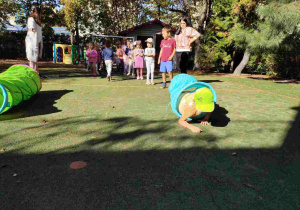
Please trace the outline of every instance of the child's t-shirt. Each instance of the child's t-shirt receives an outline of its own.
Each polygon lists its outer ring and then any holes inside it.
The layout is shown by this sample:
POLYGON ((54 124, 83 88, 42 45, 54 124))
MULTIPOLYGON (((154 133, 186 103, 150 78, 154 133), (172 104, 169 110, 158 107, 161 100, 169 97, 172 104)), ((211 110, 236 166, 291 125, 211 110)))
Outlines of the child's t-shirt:
POLYGON ((119 59, 123 59, 123 54, 124 50, 121 48, 122 49, 117 49, 116 53, 119 59))
POLYGON ((128 57, 131 59, 133 59, 133 52, 130 48, 128 52, 128 57))
MULTIPOLYGON (((144 49, 135 49, 134 52, 135 54, 144 54, 144 49)), ((136 56, 137 56, 138 55, 136 55, 136 56)))
POLYGON ((171 38, 167 39, 163 39, 161 42, 161 46, 160 44, 161 51, 162 49, 163 51, 161 55, 161 61, 164 62, 169 61, 169 57, 171 56, 173 52, 176 47, 176 44, 175 39, 171 38))
MULTIPOLYGON (((146 48, 145 50, 145 54, 155 54, 155 48, 146 48)), ((145 61, 148 62, 155 62, 155 61, 154 57, 150 56, 145 56, 145 61)))
POLYGON ((86 55, 89 55, 88 59, 89 57, 89 62, 93 62, 91 63, 96 62, 97 62, 98 58, 98 54, 96 50, 92 50, 88 49, 86 53, 86 55))
POLYGON ((113 49, 111 48, 105 48, 102 52, 102 56, 104 60, 113 60, 113 49))

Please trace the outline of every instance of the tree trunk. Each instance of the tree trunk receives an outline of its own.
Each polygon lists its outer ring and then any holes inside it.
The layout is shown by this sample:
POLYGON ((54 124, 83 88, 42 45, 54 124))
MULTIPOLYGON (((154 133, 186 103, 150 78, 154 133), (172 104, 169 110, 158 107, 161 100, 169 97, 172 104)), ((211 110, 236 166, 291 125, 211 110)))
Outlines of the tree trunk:
POLYGON ((236 53, 236 50, 234 50, 231 63, 230 68, 230 73, 233 73, 234 62, 236 53))
POLYGON ((250 58, 250 55, 247 48, 244 53, 243 59, 242 60, 235 70, 233 74, 234 75, 240 75, 243 70, 247 65, 250 58))
POLYGON ((75 44, 75 40, 74 36, 75 32, 76 31, 72 30, 70 32, 70 37, 71 45, 74 45, 75 44))
POLYGON ((194 66, 194 70, 200 69, 199 59, 200 57, 200 46, 202 42, 203 44, 203 38, 204 32, 206 28, 207 23, 210 16, 211 10, 212 0, 207 0, 203 1, 203 10, 201 15, 198 21, 198 31, 200 34, 200 40, 196 40, 195 43, 195 51, 194 66))
POLYGON ((79 41, 80 43, 79 38, 79 28, 78 23, 79 25, 78 21, 78 18, 76 18, 76 22, 75 25, 76 23, 75 28, 76 34, 75 38, 77 47, 77 55, 76 59, 78 59, 80 53, 79 48, 79 41))

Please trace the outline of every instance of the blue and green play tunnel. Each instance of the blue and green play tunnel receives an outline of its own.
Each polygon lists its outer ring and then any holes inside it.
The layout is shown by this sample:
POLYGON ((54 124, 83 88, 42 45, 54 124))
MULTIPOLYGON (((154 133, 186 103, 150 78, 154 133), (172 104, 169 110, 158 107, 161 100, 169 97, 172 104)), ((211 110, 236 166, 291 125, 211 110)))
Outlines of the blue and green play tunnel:
MULTIPOLYGON (((205 87, 209 88, 213 94, 214 104, 217 100, 217 96, 215 91, 212 86, 207 83, 203 82, 198 82, 193 76, 186 74, 179 74, 172 79, 170 84, 169 89, 171 100, 171 106, 174 113, 179 117, 181 117, 181 115, 179 111, 179 104, 183 95, 188 92, 191 93, 195 92, 197 89, 205 87)), ((201 115, 193 118, 188 118, 188 120, 195 120, 200 119, 204 117, 206 113, 204 111, 201 115)))
POLYGON ((41 89, 41 81, 38 73, 28 66, 24 65, 14 65, 4 72, 0 74, 0 114, 4 113, 13 107, 21 103, 22 101, 30 99, 34 95, 41 89))

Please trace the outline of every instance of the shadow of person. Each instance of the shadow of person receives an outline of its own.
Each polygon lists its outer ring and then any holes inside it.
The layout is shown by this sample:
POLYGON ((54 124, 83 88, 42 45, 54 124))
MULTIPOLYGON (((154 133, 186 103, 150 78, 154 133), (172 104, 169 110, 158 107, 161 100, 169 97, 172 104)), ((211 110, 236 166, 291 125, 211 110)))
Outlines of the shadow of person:
POLYGON ((0 115, 0 121, 23 118, 33 116, 44 115, 53 113, 62 112, 58 108, 54 106, 56 100, 58 100, 63 96, 69 93, 74 91, 72 90, 54 90, 52 91, 42 91, 38 93, 28 100, 23 102, 17 106, 12 108, 8 111, 0 115))
POLYGON ((210 117, 210 121, 212 126, 217 127, 226 127, 230 121, 230 118, 227 117, 228 112, 225 108, 221 107, 217 104, 215 104, 215 108, 210 117))
MULTIPOLYGON (((215 108, 213 112, 212 111, 211 115, 209 119, 210 124, 211 122, 211 126, 216 127, 226 127, 230 121, 230 118, 229 118, 225 115, 229 113, 228 112, 225 108, 221 107, 217 104, 215 104, 215 108)), ((197 120, 193 120, 189 123, 196 124, 200 122, 201 121, 197 120)))
POLYGON ((212 83, 217 82, 223 82, 225 81, 217 80, 198 80, 198 82, 212 83))

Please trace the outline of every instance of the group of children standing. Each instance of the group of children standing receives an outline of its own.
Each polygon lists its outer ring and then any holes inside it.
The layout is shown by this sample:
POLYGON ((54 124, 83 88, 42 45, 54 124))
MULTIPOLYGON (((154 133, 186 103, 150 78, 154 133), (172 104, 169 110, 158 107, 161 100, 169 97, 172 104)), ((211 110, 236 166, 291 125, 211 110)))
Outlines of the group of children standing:
MULTIPOLYGON (((111 80, 111 76, 113 61, 116 60, 117 68, 118 72, 120 72, 122 64, 124 67, 124 75, 130 75, 135 76, 134 69, 136 69, 137 80, 143 80, 143 70, 146 66, 147 71, 146 84, 149 85, 154 85, 155 54, 156 55, 155 49, 153 46, 153 39, 151 38, 146 39, 147 47, 144 51, 141 41, 136 41, 134 48, 134 43, 123 39, 123 46, 120 41, 117 44, 116 54, 111 47, 111 44, 109 40, 106 40, 104 44, 105 48, 101 49, 97 47, 92 43, 89 45, 89 49, 86 51, 86 55, 91 75, 96 76, 101 63, 104 63, 107 71, 107 77, 110 82, 111 80)), ((175 40, 171 38, 171 29, 167 27, 162 29, 162 34, 164 39, 161 42, 160 48, 161 48, 158 60, 158 64, 160 64, 160 71, 162 74, 163 81, 162 88, 166 88, 166 73, 168 73, 171 81, 173 76, 172 74, 173 66, 172 61, 176 51, 176 45, 175 40)))

